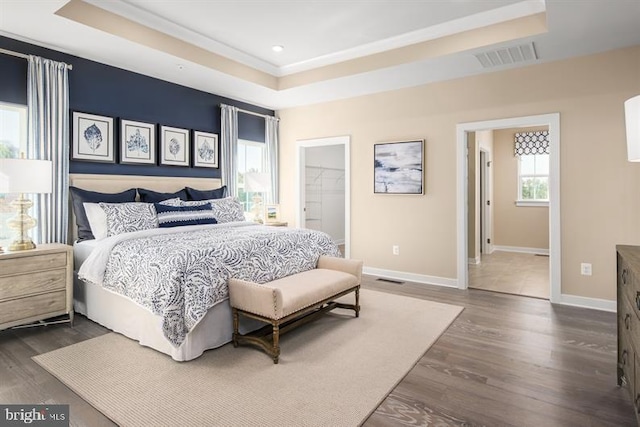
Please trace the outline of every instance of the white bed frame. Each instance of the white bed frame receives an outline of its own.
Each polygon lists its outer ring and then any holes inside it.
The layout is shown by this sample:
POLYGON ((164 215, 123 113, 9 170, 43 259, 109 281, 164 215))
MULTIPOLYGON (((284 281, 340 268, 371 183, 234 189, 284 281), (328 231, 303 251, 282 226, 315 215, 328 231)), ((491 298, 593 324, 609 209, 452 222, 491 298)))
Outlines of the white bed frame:
MULTIPOLYGON (((137 341, 142 345, 147 346, 166 354, 178 361, 187 361, 199 357, 205 350, 219 347, 231 341, 233 329, 231 309, 227 300, 215 305, 186 337, 180 346, 176 348, 162 334, 162 319, 130 299, 95 285, 85 283, 77 278, 77 264, 74 276, 74 307, 75 311, 112 330, 137 341)), ((143 188, 160 192, 175 192, 187 186, 202 190, 214 189, 221 187, 221 180, 213 178, 128 176, 116 175, 96 175, 70 174, 70 185, 87 190, 108 193, 116 193, 132 188, 143 188)), ((244 333, 262 325, 255 322, 241 324, 244 333)), ((76 233, 75 220, 72 213, 70 225, 75 242, 76 233)))

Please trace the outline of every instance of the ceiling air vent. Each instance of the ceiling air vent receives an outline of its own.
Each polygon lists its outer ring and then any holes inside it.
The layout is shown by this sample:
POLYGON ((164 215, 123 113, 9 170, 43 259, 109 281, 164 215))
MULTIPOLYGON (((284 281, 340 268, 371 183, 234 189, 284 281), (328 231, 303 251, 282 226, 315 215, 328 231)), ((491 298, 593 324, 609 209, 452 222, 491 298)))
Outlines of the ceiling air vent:
POLYGON ((507 65, 536 60, 537 58, 533 42, 529 43, 497 49, 480 53, 474 55, 485 69, 504 65, 507 65))

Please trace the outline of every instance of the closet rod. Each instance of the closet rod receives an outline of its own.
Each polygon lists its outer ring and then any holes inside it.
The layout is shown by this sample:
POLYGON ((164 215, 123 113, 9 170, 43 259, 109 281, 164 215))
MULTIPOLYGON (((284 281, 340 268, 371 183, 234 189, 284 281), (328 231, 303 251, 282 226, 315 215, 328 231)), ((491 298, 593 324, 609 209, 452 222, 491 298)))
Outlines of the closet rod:
MULTIPOLYGON (((25 59, 29 59, 29 55, 1 48, 0 49, 0 53, 1 53, 21 58, 25 59)), ((73 66, 70 64, 65 64, 68 66, 69 70, 73 70, 73 66)))
MULTIPOLYGON (((236 107, 238 112, 242 112, 243 113, 260 117, 264 118, 271 117, 275 118, 278 120, 280 119, 278 117, 263 114, 254 112, 236 107)), ((225 104, 220 104, 221 107, 227 105, 225 104)))

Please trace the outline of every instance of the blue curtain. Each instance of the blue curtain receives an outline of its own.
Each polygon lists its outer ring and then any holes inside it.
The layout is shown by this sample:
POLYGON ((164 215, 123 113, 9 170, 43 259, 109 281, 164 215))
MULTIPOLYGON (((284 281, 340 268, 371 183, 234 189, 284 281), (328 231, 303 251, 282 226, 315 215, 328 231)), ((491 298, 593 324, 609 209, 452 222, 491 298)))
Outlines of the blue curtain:
POLYGON ((27 158, 52 161, 52 194, 39 194, 35 199, 32 213, 38 222, 33 238, 37 243, 68 242, 69 206, 69 93, 68 75, 69 65, 31 55, 28 59, 28 82, 27 86, 28 102, 28 133, 27 158))
POLYGON ((268 203, 273 204, 279 204, 279 189, 278 150, 278 130, 279 118, 269 116, 265 118, 265 136, 266 152, 268 167, 268 171, 270 175, 271 185, 271 191, 267 198, 268 203))
POLYGON ((221 109, 221 168, 222 184, 227 186, 228 196, 237 196, 237 188, 236 184, 237 172, 237 152, 238 130, 238 108, 222 104, 221 109))

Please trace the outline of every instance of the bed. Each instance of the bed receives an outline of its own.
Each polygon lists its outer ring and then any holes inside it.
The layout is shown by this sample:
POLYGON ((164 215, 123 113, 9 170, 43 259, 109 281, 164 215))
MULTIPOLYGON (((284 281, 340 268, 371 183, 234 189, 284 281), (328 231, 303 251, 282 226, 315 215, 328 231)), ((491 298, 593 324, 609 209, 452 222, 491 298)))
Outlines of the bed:
MULTIPOLYGON (((178 361, 187 361, 198 357, 206 350, 218 347, 231 340, 233 328, 226 279, 231 276, 264 282, 313 267, 319 255, 335 256, 340 252, 329 237, 316 231, 264 226, 244 221, 228 221, 220 224, 199 224, 161 229, 145 229, 74 243, 74 307, 77 312, 102 325, 163 353, 178 361), (148 289, 157 283, 153 295, 148 289)), ((110 194, 132 188, 145 188, 161 192, 174 192, 185 186, 204 190, 221 186, 216 179, 80 175, 71 175, 71 186, 110 194)), ((263 325, 248 319, 241 325, 241 332, 248 332, 263 325)))

